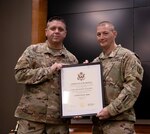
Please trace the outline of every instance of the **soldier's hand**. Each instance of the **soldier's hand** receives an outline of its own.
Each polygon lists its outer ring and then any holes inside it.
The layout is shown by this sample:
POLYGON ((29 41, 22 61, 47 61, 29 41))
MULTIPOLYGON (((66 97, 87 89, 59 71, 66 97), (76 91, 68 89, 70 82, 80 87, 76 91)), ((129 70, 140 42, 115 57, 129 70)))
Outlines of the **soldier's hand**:
POLYGON ((53 71, 57 71, 61 69, 62 68, 62 64, 60 63, 54 63, 51 67, 52 72, 53 71))
POLYGON ((83 117, 79 115, 76 116, 74 116, 73 119, 81 119, 83 117))
POLYGON ((86 60, 82 63, 86 64, 89 63, 89 62, 90 61, 86 60))
POLYGON ((97 117, 101 120, 108 119, 110 116, 110 114, 106 106, 105 108, 104 108, 98 113, 97 113, 96 117, 97 117))

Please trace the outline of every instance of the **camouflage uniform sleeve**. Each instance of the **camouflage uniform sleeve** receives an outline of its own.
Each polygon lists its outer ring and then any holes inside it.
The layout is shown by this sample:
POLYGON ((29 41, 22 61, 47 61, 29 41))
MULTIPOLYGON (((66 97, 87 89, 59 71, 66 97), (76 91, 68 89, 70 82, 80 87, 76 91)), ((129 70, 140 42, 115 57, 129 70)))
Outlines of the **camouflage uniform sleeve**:
POLYGON ((71 52, 66 49, 67 54, 69 59, 72 63, 73 64, 78 64, 79 62, 75 55, 71 53, 71 52))
POLYGON ((109 113, 113 116, 117 115, 131 108, 132 108, 136 101, 138 97, 141 90, 142 84, 143 75, 144 71, 139 60, 135 55, 131 54, 129 55, 127 54, 123 59, 122 71, 123 73, 122 77, 124 78, 123 88, 117 98, 111 103, 107 106, 108 108, 109 113))
POLYGON ((32 52, 31 47, 28 47, 24 52, 20 58, 19 58, 15 67, 15 78, 18 83, 27 84, 37 84, 47 80, 51 78, 53 73, 50 68, 51 67, 42 67, 36 68, 32 68, 31 64, 34 64, 30 56, 30 55, 32 52))
POLYGON ((77 58, 73 55, 72 58, 73 58, 73 62, 74 64, 78 64, 79 63, 77 58))
POLYGON ((96 63, 94 62, 100 62, 100 61, 99 57, 96 57, 92 62, 96 63))

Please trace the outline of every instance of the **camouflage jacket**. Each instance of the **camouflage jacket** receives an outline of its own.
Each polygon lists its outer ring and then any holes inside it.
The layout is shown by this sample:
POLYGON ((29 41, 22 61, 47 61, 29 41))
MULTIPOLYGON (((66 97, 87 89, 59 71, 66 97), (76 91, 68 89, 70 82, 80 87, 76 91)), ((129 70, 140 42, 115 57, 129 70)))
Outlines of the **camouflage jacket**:
POLYGON ((139 60, 134 53, 127 49, 122 47, 121 45, 118 45, 116 49, 115 50, 111 52, 109 56, 105 56, 103 52, 100 55, 100 56, 94 59, 93 62, 100 62, 102 63, 103 71, 104 89, 105 95, 105 102, 109 112, 110 112, 111 116, 110 120, 126 120, 135 121, 136 119, 135 113, 133 107, 138 97, 141 90, 141 84, 143 77, 143 69, 139 60))
POLYGON ((49 123, 53 123, 55 124, 60 123, 64 121, 60 116, 60 92, 59 73, 61 72, 55 71, 55 72, 50 69, 51 65, 55 63, 74 64, 78 63, 76 57, 72 54, 64 47, 60 50, 56 50, 48 48, 47 40, 45 43, 41 43, 29 46, 24 52, 20 58, 19 59, 15 67, 15 77, 17 82, 25 85, 25 88, 19 104, 15 112, 15 117, 21 118, 33 121, 49 123))

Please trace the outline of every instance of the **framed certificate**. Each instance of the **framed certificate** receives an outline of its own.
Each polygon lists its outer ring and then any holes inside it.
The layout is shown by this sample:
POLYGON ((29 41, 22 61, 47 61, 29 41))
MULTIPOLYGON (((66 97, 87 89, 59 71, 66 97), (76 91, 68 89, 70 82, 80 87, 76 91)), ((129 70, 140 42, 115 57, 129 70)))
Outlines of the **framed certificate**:
POLYGON ((61 113, 62 117, 70 117, 79 115, 80 116, 85 116, 94 115, 100 111, 103 107, 103 98, 102 73, 101 64, 99 63, 89 63, 87 64, 82 64, 68 65, 64 65, 61 69, 61 76, 60 74, 61 80, 61 113))

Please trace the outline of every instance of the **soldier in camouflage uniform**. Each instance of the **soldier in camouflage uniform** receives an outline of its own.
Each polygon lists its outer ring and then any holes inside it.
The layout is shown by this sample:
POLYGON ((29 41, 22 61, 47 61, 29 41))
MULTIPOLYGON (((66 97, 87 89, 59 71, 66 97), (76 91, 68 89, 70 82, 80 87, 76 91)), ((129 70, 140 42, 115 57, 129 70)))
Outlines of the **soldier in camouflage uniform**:
POLYGON ((47 25, 45 32, 47 38, 46 42, 37 44, 31 45, 27 48, 19 59, 15 67, 15 77, 17 82, 25 85, 25 88, 19 104, 15 112, 15 117, 19 118, 19 123, 18 134, 69 134, 69 120, 60 118, 60 90, 59 77, 60 69, 63 64, 77 64, 78 62, 75 56, 66 49, 63 44, 63 41, 66 36, 66 25, 63 19, 59 17, 53 17, 48 20, 47 25))
POLYGON ((114 26, 111 22, 105 21, 100 23, 99 23, 97 27, 97 40, 99 43, 103 51, 97 58, 95 58, 93 62, 100 62, 102 63, 105 95, 105 106, 102 110, 97 113, 96 117, 92 117, 93 125, 93 134, 135 134, 134 125, 136 118, 135 113, 133 107, 138 97, 141 90, 141 84, 143 77, 143 69, 140 61, 134 53, 127 49, 122 47, 121 45, 117 45, 115 41, 115 39, 117 35, 117 33, 114 26))

